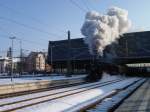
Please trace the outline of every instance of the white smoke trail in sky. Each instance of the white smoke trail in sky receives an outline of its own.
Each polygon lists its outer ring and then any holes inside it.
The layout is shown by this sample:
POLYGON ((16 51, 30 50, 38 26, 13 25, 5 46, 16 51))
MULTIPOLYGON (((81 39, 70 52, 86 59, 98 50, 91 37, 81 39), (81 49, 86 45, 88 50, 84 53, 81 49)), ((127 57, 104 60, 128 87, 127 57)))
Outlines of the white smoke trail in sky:
POLYGON ((131 22, 128 18, 128 12, 127 10, 116 7, 111 7, 108 11, 106 15, 101 14, 95 11, 93 11, 87 12, 86 16, 85 17, 85 21, 81 29, 82 34, 85 36, 85 43, 87 43, 89 47, 90 53, 93 54, 97 54, 103 56, 103 51, 107 45, 109 45, 114 42, 124 33, 128 31, 131 26, 131 22))

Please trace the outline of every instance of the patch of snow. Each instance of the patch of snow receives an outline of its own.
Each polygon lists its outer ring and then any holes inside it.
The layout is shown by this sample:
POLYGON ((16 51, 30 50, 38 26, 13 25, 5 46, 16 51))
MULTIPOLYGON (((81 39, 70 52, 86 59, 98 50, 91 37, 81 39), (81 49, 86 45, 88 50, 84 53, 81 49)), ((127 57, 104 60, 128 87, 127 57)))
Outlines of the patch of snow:
POLYGON ((77 110, 77 107, 89 102, 90 101, 94 100, 92 99, 102 98, 107 94, 111 92, 116 90, 117 89, 121 89, 125 87, 138 80, 140 79, 138 78, 129 78, 120 82, 114 83, 113 84, 104 86, 94 89, 83 92, 73 95, 72 95, 57 99, 57 100, 50 101, 43 103, 31 106, 32 107, 28 107, 17 111, 15 112, 60 112, 65 111, 70 112, 76 108, 77 110))
POLYGON ((104 80, 110 80, 110 78, 116 79, 120 77, 121 78, 123 77, 119 75, 111 75, 105 72, 104 72, 101 79, 102 80, 106 81, 104 80))
MULTIPOLYGON (((10 103, 22 100, 25 99, 23 100, 28 99, 29 99, 37 97, 46 96, 46 95, 55 94, 60 92, 69 91, 69 90, 81 88, 86 87, 91 85, 105 82, 110 81, 116 80, 116 77, 111 77, 113 78, 110 78, 106 80, 101 80, 98 82, 87 84, 81 85, 70 87, 60 89, 47 91, 41 92, 30 94, 20 96, 16 97, 7 98, 3 99, 0 100, 0 105, 8 103, 10 103)), ((100 91, 99 89, 98 91, 100 91)))
POLYGON ((127 96, 133 91, 146 80, 144 79, 140 81, 128 88, 122 91, 110 98, 107 98, 104 100, 94 108, 92 109, 87 110, 87 112, 98 112, 96 111, 101 112, 108 112, 112 107, 113 109, 114 105, 117 105, 121 100, 127 96))

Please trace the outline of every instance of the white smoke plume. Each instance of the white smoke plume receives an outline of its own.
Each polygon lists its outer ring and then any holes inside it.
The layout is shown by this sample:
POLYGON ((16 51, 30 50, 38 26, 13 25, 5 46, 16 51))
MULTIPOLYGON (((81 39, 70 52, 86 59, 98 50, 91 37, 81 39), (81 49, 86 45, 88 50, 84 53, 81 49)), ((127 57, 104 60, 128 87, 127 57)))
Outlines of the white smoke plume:
POLYGON ((85 40, 86 43, 88 44, 89 48, 91 54, 97 54, 103 56, 103 51, 107 45, 109 45, 114 42, 124 33, 128 31, 128 30, 131 26, 131 22, 128 18, 128 11, 125 10, 117 7, 111 7, 108 11, 106 15, 103 15, 95 11, 93 11, 87 12, 85 19, 85 21, 81 29, 82 34, 86 37, 85 40))

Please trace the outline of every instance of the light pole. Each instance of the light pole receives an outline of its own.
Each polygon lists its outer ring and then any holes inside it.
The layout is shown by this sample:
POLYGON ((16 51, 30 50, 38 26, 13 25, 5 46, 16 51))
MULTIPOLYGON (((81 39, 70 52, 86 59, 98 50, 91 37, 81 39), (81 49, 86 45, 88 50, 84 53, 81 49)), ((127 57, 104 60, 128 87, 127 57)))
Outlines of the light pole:
POLYGON ((70 32, 69 29, 67 33, 68 35, 68 54, 67 67, 67 76, 70 77, 72 73, 72 69, 71 58, 71 37, 70 39, 71 35, 70 37, 70 32))
POLYGON ((22 40, 21 39, 19 40, 20 46, 20 75, 22 75, 23 69, 23 65, 22 60, 23 62, 22 57, 22 40))
POLYGON ((12 43, 11 56, 11 83, 13 80, 13 40, 17 38, 15 37, 11 37, 8 39, 11 39, 12 43))

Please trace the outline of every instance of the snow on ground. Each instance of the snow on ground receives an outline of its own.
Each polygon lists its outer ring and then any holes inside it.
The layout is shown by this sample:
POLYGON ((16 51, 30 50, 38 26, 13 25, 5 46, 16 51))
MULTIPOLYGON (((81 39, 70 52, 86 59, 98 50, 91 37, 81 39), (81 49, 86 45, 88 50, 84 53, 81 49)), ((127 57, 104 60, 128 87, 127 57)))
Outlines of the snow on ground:
POLYGON ((132 86, 122 91, 121 91, 117 94, 110 98, 107 98, 103 101, 97 105, 96 106, 95 108, 87 110, 87 112, 108 112, 112 107, 113 109, 114 105, 116 105, 120 102, 122 102, 120 101, 126 97, 140 85, 146 80, 144 79, 138 82, 132 86))
POLYGON ((112 93, 110 92, 117 90, 115 89, 120 89, 126 87, 128 85, 129 85, 135 81, 139 79, 137 78, 127 78, 127 79, 120 82, 115 83, 110 85, 105 86, 94 89, 84 92, 69 96, 55 100, 51 101, 49 101, 45 103, 38 104, 30 107, 25 108, 21 110, 16 111, 19 112, 60 112, 65 111, 70 112, 76 108, 77 107, 82 105, 83 104, 87 103, 92 100, 94 99, 101 98, 102 98, 107 94, 112 93))
POLYGON ((25 99, 28 99, 36 97, 44 96, 57 93, 64 91, 72 90, 73 89, 77 89, 83 87, 85 87, 91 85, 105 82, 114 80, 119 79, 117 76, 111 76, 109 75, 107 74, 107 78, 103 78, 98 82, 93 83, 89 84, 87 84, 76 86, 64 88, 60 89, 47 91, 41 92, 30 94, 20 96, 16 97, 7 98, 3 99, 0 100, 0 105, 7 103, 10 103, 18 101, 25 99), (108 77, 109 76, 109 79, 108 77))
POLYGON ((0 78, 0 85, 13 84, 18 83, 22 83, 35 82, 43 80, 43 81, 58 80, 68 79, 81 78, 86 76, 84 75, 73 75, 72 77, 60 76, 52 76, 54 75, 50 76, 38 77, 34 76, 36 77, 25 77, 17 78, 13 78, 13 80, 11 83, 11 78, 0 78))
POLYGON ((122 75, 111 75, 107 73, 104 72, 102 76, 101 81, 106 81, 112 79, 124 78, 123 77, 122 75))

